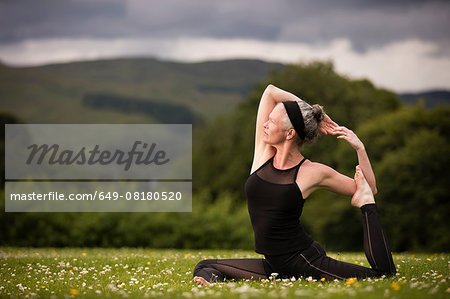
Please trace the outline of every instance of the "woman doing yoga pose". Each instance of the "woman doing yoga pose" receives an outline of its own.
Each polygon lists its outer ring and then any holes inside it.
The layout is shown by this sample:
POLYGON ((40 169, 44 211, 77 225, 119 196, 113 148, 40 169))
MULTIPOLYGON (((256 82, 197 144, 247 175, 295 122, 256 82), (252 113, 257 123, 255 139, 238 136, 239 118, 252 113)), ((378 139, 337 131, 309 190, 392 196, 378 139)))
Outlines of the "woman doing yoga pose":
POLYGON ((395 274, 396 271, 390 250, 378 217, 374 196, 377 192, 375 177, 368 157, 363 144, 353 132, 345 127, 338 125, 327 116, 319 105, 310 105, 296 96, 270 84, 263 93, 258 110, 256 126, 255 149, 251 173, 245 185, 248 207, 255 238, 255 251, 264 255, 264 258, 232 259, 209 259, 200 261, 196 266, 193 273, 195 282, 203 285, 227 279, 267 279, 274 273, 278 273, 280 277, 309 277, 330 280, 354 277, 361 278, 395 274), (305 199, 317 189, 325 189, 340 194, 352 196, 351 204, 362 211, 364 238, 364 249, 371 268, 335 260, 327 256, 322 246, 305 233, 299 221, 305 199), (328 166, 310 161, 303 157, 299 150, 304 143, 311 143, 317 138, 319 131, 325 134, 337 135, 337 138, 346 140, 356 151, 359 164, 356 168, 354 179, 341 174, 328 166))

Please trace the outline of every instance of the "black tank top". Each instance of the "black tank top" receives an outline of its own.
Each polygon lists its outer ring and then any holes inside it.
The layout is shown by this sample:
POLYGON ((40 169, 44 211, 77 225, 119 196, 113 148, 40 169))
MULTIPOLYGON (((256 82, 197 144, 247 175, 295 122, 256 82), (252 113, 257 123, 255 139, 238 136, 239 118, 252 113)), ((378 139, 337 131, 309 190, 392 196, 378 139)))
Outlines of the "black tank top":
POLYGON ((276 169, 273 165, 273 156, 257 170, 249 176, 245 185, 245 189, 247 196, 248 209, 253 227, 255 240, 255 252, 266 255, 277 255, 307 249, 313 242, 312 238, 305 232, 300 224, 299 219, 303 209, 304 201, 301 191, 296 183, 296 179, 299 168, 306 159, 304 159, 297 165, 291 168, 283 170, 276 169))

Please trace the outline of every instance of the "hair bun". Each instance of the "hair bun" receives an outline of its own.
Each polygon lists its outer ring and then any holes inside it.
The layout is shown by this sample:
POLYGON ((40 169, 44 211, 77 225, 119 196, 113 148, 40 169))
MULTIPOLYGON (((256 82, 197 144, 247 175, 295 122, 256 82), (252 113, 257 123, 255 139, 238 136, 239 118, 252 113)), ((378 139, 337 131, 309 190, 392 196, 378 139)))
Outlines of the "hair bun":
POLYGON ((317 121, 318 122, 322 121, 324 117, 324 112, 323 107, 317 104, 314 104, 312 107, 312 113, 314 117, 317 121))

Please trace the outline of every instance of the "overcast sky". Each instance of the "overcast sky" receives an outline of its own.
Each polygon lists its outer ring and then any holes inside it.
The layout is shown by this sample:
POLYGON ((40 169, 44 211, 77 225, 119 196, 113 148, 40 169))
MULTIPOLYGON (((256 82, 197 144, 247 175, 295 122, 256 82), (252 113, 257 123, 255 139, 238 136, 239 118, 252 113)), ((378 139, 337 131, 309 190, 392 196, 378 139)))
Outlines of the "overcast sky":
POLYGON ((150 57, 187 62, 234 58, 253 58, 286 63, 326 59, 334 61, 337 71, 355 78, 367 77, 377 85, 401 92, 440 88, 450 89, 450 1, 322 0, 222 0, 218 1, 212 0, 70 0, 0 0, 0 61, 8 65, 23 66, 92 59, 122 57, 150 57))

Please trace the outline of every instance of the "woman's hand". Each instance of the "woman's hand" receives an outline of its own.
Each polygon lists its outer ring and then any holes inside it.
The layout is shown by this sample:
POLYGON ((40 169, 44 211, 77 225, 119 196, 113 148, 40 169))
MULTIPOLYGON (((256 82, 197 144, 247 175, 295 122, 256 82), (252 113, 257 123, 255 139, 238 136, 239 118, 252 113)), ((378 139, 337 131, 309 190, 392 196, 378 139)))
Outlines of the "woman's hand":
POLYGON ((333 135, 340 135, 336 137, 339 139, 344 139, 357 151, 363 149, 364 149, 364 145, 353 131, 343 126, 338 126, 330 133, 333 135))
POLYGON ((323 119, 319 124, 319 131, 326 135, 329 134, 333 134, 334 130, 338 128, 340 126, 333 121, 331 119, 327 114, 324 114, 324 118, 323 119))
POLYGON ((354 132, 343 126, 339 126, 330 134, 337 135, 337 139, 344 139, 356 150, 358 158, 358 163, 374 195, 377 193, 376 182, 375 175, 374 174, 366 151, 364 145, 354 132))

